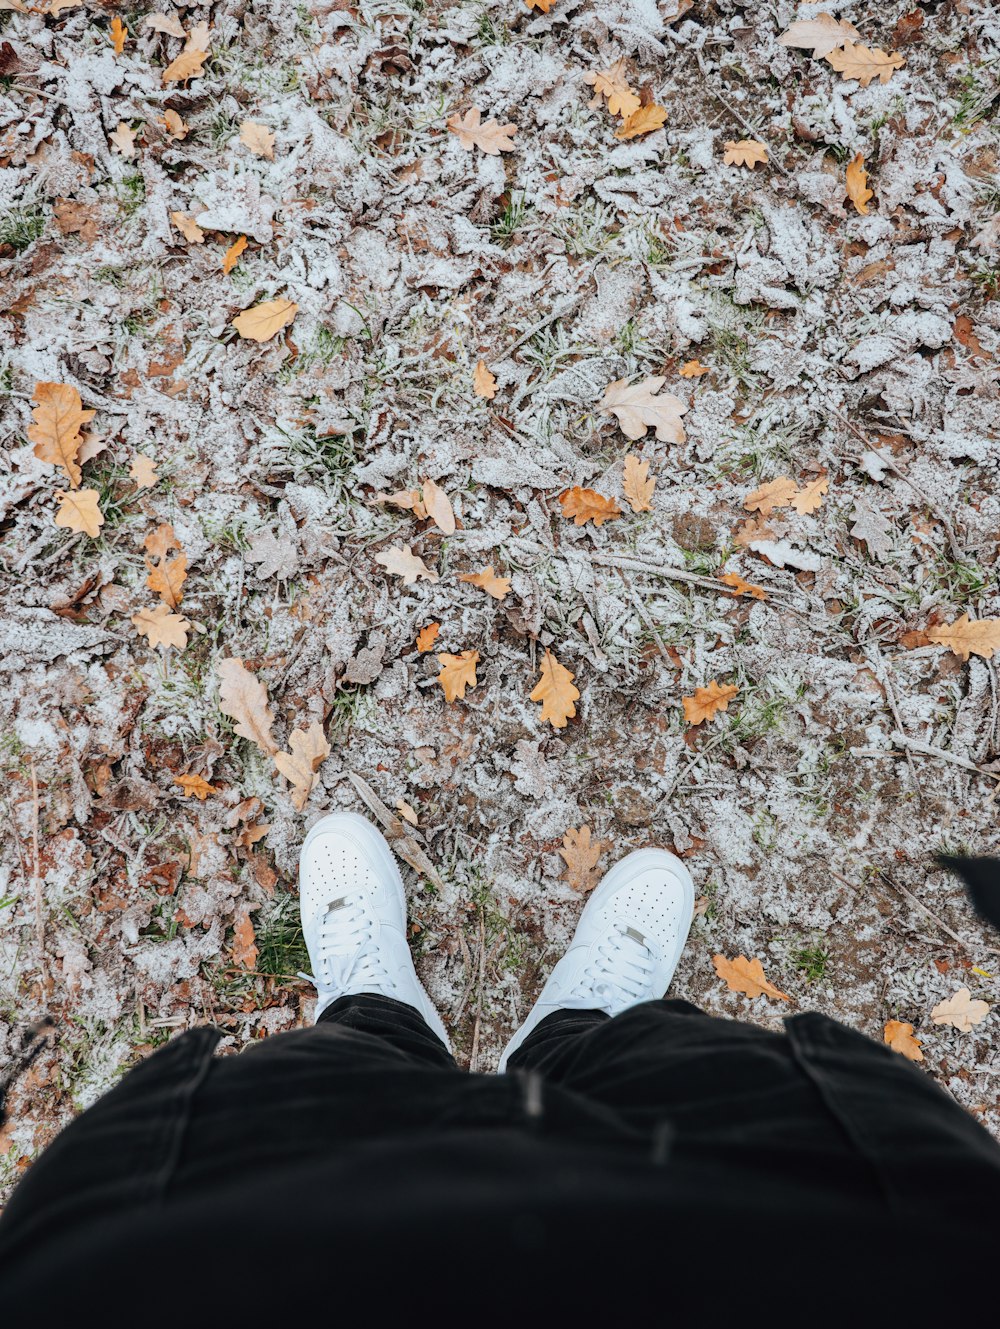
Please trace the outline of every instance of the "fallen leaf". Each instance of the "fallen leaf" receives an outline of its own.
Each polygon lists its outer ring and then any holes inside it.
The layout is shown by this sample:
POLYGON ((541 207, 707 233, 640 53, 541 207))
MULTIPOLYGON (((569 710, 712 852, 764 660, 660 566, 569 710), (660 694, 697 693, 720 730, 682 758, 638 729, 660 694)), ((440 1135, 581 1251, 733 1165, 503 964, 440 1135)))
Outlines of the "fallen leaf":
POLYGON ((129 34, 129 30, 122 22, 121 18, 116 15, 111 19, 110 32, 113 48, 116 55, 121 55, 124 50, 126 40, 129 34))
POLYGON ((298 304, 286 299, 275 299, 257 304, 234 318, 232 323, 241 338, 253 340, 259 343, 267 342, 280 331, 293 322, 298 310, 298 304))
POLYGON ((147 587, 157 595, 171 610, 179 608, 182 598, 181 589, 187 577, 187 558, 182 554, 169 560, 163 559, 158 566, 154 567, 147 562, 147 587))
POLYGON ((147 488, 152 487, 157 483, 159 478, 156 472, 154 461, 146 455, 136 453, 133 457, 129 472, 130 478, 135 480, 139 488, 147 488))
POLYGON ((190 244, 202 244, 205 238, 204 233, 193 218, 180 211, 172 211, 170 215, 170 220, 190 244))
POLYGON ((124 121, 120 121, 116 129, 109 136, 113 151, 128 159, 133 159, 137 155, 135 144, 137 133, 124 121))
POLYGON ((860 150, 846 167, 846 190, 858 213, 862 215, 867 215, 869 211, 867 203, 873 196, 873 191, 867 187, 867 175, 862 154, 860 150))
POLYGON ((572 518, 577 526, 583 525, 589 520, 593 520, 595 526, 600 527, 604 521, 623 515, 616 501, 601 495, 595 491, 578 487, 573 487, 558 496, 565 517, 572 518))
POLYGON ((822 58, 846 43, 860 39, 859 31, 846 19, 838 20, 827 13, 821 13, 815 18, 794 22, 778 39, 778 45, 812 50, 813 58, 822 58))
POLYGON ((724 164, 746 167, 752 170, 756 164, 765 164, 768 160, 768 153, 765 145, 755 140, 742 140, 738 141, 727 141, 724 146, 724 164))
POLYGON ((163 71, 162 80, 164 84, 172 82, 184 82, 203 73, 202 67, 208 55, 209 32, 207 23, 201 22, 188 34, 185 46, 181 52, 163 71))
POLYGON ((236 734, 249 740, 273 758, 278 749, 271 736, 274 717, 269 707, 266 689, 256 677, 246 668, 241 659, 232 657, 217 661, 216 670, 219 681, 219 708, 222 713, 235 721, 234 730, 236 734))
POLYGON ((186 37, 185 31, 178 18, 174 15, 168 15, 160 13, 146 14, 143 22, 145 26, 158 32, 178 38, 186 37))
POLYGON ((436 680, 442 687, 446 701, 450 703, 457 699, 464 700, 466 688, 477 686, 476 665, 480 658, 476 650, 466 650, 457 655, 444 652, 438 653, 437 658, 441 668, 436 680))
POLYGON ((790 506, 801 515, 807 515, 813 513, 821 507, 829 488, 829 480, 827 475, 823 474, 795 493, 790 500, 790 506))
POLYGON ((292 801, 297 812, 303 810, 316 783, 316 776, 323 761, 330 755, 331 749, 320 723, 314 721, 307 730, 294 729, 289 738, 289 752, 277 751, 274 756, 275 767, 292 784, 292 801))
POLYGON ((71 491, 56 491, 56 498, 61 505, 54 519, 57 526, 63 527, 75 532, 83 532, 93 539, 97 536, 100 528, 105 522, 99 507, 99 495, 97 490, 88 488, 71 491))
POLYGON ((205 780, 200 774, 186 774, 179 776, 174 776, 174 783, 182 787, 184 791, 184 798, 193 796, 200 801, 205 801, 211 793, 219 792, 217 788, 205 780))
MULTIPOLYGON (((176 111, 167 108, 161 121, 169 137, 176 141, 182 141, 190 132, 190 128, 176 111)), ((163 17, 158 15, 155 17, 163 17)))
POLYGON ((738 695, 738 689, 735 685, 727 684, 721 686, 714 679, 705 687, 696 688, 693 696, 681 698, 685 719, 690 724, 695 726, 713 718, 719 710, 726 711, 731 700, 738 695))
POLYGON ((968 1032, 985 1019, 991 1008, 987 1002, 980 1000, 972 1000, 969 988, 962 985, 953 996, 936 1005, 931 1012, 931 1018, 934 1024, 949 1024, 962 1032, 968 1032))
POLYGON ((401 798, 398 798, 395 804, 396 809, 401 817, 415 827, 419 826, 418 815, 410 804, 401 798))
POLYGON ((507 578, 501 577, 495 574, 492 565, 488 565, 478 573, 471 573, 463 574, 458 578, 462 582, 469 583, 478 587, 494 598, 502 601, 511 589, 511 581, 507 578))
POLYGON ((447 537, 455 533, 456 526, 455 518, 452 505, 445 492, 433 481, 429 479, 422 484, 422 496, 423 506, 428 516, 447 537))
POLYGON ((910 1060, 917 1062, 924 1060, 924 1055, 921 1049, 920 1040, 913 1036, 913 1024, 891 1020, 885 1024, 883 1037, 885 1042, 894 1050, 910 1060))
POLYGON ((227 275, 233 271, 242 253, 246 250, 248 241, 246 235, 240 235, 228 248, 225 252, 222 263, 222 272, 227 275))
POLYGON ((768 516, 775 508, 789 506, 793 496, 797 493, 797 486, 792 479, 783 476, 768 482, 750 494, 744 501, 744 506, 747 511, 758 511, 762 516, 768 516))
POLYGON ((516 124, 511 123, 501 126, 494 118, 482 125, 480 111, 473 106, 463 117, 456 113, 448 119, 447 126, 450 131, 456 134, 462 147, 469 151, 478 146, 486 155, 498 155, 503 152, 512 151, 514 147, 511 137, 517 130, 516 124))
POLYGON ((98 230, 96 208, 68 199, 58 199, 54 211, 55 220, 62 235, 77 234, 87 245, 96 241, 98 230))
POLYGON ((580 698, 580 693, 573 683, 575 674, 559 663, 550 650, 546 649, 540 668, 540 678, 530 695, 529 700, 542 703, 540 718, 542 722, 549 722, 557 729, 566 727, 568 720, 576 715, 575 701, 580 698))
POLYGON ((969 659, 970 653, 989 660, 1000 647, 1000 619, 983 619, 970 621, 966 612, 952 624, 928 629, 926 634, 930 642, 946 646, 964 661, 969 659))
POLYGON ((389 573, 403 578, 403 584, 409 586, 420 580, 426 580, 435 584, 439 579, 438 574, 427 567, 422 559, 414 555, 409 547, 393 546, 377 554, 374 561, 382 565, 389 573))
POLYGON ((758 600, 767 600, 767 594, 766 590, 758 585, 750 583, 736 573, 726 573, 720 577, 720 581, 732 588, 732 595, 747 595, 758 600))
POLYGON ((623 471, 623 492, 633 512, 653 511, 650 501, 657 480, 648 478, 649 465, 648 461, 642 461, 630 454, 625 457, 623 471))
POLYGON ((83 410, 79 390, 69 385, 50 382, 37 382, 32 397, 37 404, 32 412, 33 422, 27 429, 28 440, 34 443, 33 453, 38 459, 62 469, 73 487, 79 487, 81 476, 78 455, 82 442, 81 427, 95 417, 96 410, 83 410))
POLYGON ((853 537, 866 543, 870 553, 881 560, 885 559, 892 553, 892 540, 893 528, 890 522, 878 511, 861 499, 856 499, 852 519, 853 523, 850 532, 853 537))
POLYGON ((151 608, 141 610, 131 617, 131 621, 140 635, 147 637, 151 647, 172 646, 183 651, 187 644, 187 632, 192 624, 181 615, 172 613, 167 605, 161 603, 151 608))
POLYGON ((745 548, 757 542, 775 537, 776 533, 766 522, 762 516, 746 519, 743 524, 735 533, 733 538, 737 546, 745 548))
POLYGON ((765 978, 761 961, 757 959, 750 960, 744 955, 737 956, 733 961, 720 954, 715 954, 712 959, 717 975, 724 980, 730 991, 742 993, 752 998, 766 996, 786 1001, 790 1000, 789 995, 779 990, 765 978))
POLYGON ((594 872, 605 847, 604 842, 600 840, 593 841, 590 828, 585 825, 578 829, 568 828, 563 837, 563 847, 558 850, 566 865, 563 878, 573 890, 583 893, 591 891, 598 883, 594 872))
POLYGON ((556 0, 524 0, 529 10, 536 9, 545 14, 549 12, 556 0))
POLYGON ((431 622, 421 629, 416 638, 416 649, 422 653, 429 651, 432 647, 438 636, 440 631, 440 624, 436 622, 431 622))
POLYGON ((866 89, 875 77, 883 84, 887 83, 895 70, 905 66, 904 58, 897 52, 888 54, 877 48, 870 48, 864 45, 848 42, 840 49, 836 49, 826 54, 824 58, 846 80, 857 80, 866 89))
POLYGON ((799 549, 786 539, 777 540, 753 539, 749 546, 753 552, 765 558, 775 566, 779 567, 792 566, 804 571, 818 571, 822 564, 819 556, 807 550, 799 549))
POLYGON ((625 61, 622 57, 606 69, 584 73, 584 82, 594 87, 595 95, 588 104, 593 109, 601 105, 602 98, 606 99, 609 111, 626 119, 641 107, 641 102, 639 97, 630 86, 625 75, 625 61))
POLYGON ((693 359, 684 363, 680 368, 679 373, 681 377, 688 378, 699 377, 712 371, 709 366, 702 365, 698 359, 693 359))
POLYGON ((689 409, 680 399, 669 393, 657 396, 666 380, 661 376, 651 376, 629 386, 624 378, 609 384, 597 409, 615 415, 625 436, 634 441, 644 436, 650 427, 655 427, 655 437, 661 441, 684 443, 686 436, 680 417, 689 409))
POLYGON ((473 389, 476 396, 492 400, 496 393, 496 379, 481 358, 476 364, 473 380, 473 389))
POLYGON ((238 911, 235 920, 233 941, 231 953, 234 963, 239 967, 250 970, 254 970, 258 957, 258 949, 255 943, 255 933, 248 906, 244 904, 238 911))
POLYGON ((641 106, 630 114, 621 127, 615 134, 615 138, 624 141, 653 132, 663 127, 666 119, 666 109, 654 103, 646 106, 641 106))
POLYGON ((405 510, 411 510, 418 519, 423 520, 427 519, 428 515, 423 503, 419 489, 397 491, 391 494, 379 494, 375 495, 375 501, 382 503, 388 503, 405 510))
POLYGON ((180 549, 172 525, 168 523, 162 523, 146 536, 144 542, 144 549, 154 557, 163 558, 171 549, 180 549))
POLYGON ((242 123, 238 140, 255 155, 263 157, 269 160, 274 160, 274 151, 275 135, 263 125, 247 120, 242 123))

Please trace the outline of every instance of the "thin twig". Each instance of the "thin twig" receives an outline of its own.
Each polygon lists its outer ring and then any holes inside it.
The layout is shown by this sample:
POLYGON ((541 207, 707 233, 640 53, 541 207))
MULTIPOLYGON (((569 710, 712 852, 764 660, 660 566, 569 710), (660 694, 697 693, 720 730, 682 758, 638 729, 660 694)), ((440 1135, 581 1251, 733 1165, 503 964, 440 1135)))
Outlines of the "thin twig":
POLYGON ((32 795, 32 879, 35 918, 35 936, 43 987, 47 994, 49 985, 45 947, 45 927, 44 902, 40 869, 39 842, 39 805, 37 776, 33 754, 30 759, 32 795))
POLYGON ((909 737, 901 732, 895 732, 890 735, 890 741, 905 749, 911 749, 919 754, 935 758, 952 764, 996 782, 1000 782, 1000 774, 989 771, 976 765, 968 760, 948 751, 909 737))
POLYGON ((651 619, 648 615, 632 584, 622 569, 618 568, 618 573, 626 588, 640 618, 651 635, 658 651, 669 670, 673 671, 676 667, 670 658, 651 619))
MULTIPOLYGON (((905 731, 888 671, 876 640, 872 639, 867 644, 871 651, 878 676, 900 733, 905 731)), ((913 785, 917 793, 918 801, 923 804, 923 793, 912 752, 908 744, 904 750, 913 785)))

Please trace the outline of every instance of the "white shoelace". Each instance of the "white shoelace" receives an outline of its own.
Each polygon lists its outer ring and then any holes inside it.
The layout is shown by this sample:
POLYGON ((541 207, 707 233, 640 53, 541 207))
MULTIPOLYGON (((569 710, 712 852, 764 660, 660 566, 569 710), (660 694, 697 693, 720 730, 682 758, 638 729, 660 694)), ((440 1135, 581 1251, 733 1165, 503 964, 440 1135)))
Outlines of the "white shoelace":
POLYGON ((374 921, 368 909, 357 899, 346 897, 334 908, 327 911, 319 928, 319 972, 316 976, 302 975, 327 991, 395 991, 395 984, 390 978, 378 947, 374 943, 374 921))
POLYGON ((584 969, 584 976, 571 992, 571 999, 589 1005, 595 1004, 607 1009, 617 1009, 645 998, 649 995, 650 976, 655 966, 655 958, 647 946, 640 942, 623 927, 617 925, 598 945, 596 958, 584 969))

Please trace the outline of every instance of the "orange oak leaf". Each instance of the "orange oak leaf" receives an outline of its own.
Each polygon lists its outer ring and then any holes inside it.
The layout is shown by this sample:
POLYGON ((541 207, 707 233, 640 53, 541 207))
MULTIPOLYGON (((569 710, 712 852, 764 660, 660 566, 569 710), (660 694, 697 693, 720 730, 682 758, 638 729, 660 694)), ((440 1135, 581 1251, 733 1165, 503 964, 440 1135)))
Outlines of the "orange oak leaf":
POLYGON ((712 371, 711 368, 702 364, 697 358, 685 362, 680 368, 679 371, 680 377, 689 378, 699 377, 712 371))
POLYGON ((593 520, 595 526, 600 527, 605 521, 622 516, 621 510, 615 500, 603 496, 592 490, 579 487, 573 487, 558 496, 565 517, 574 519, 574 525, 583 525, 589 520, 593 520))
POLYGON ((252 971, 257 963, 258 949, 255 943, 255 933, 248 906, 243 904, 238 911, 235 919, 232 949, 232 955, 235 965, 252 971))
POLYGON ((585 825, 578 829, 570 828, 564 833, 563 846, 558 851, 566 865, 563 878, 573 890, 583 893, 591 892, 597 883, 595 869, 605 848, 604 842, 600 840, 592 840, 591 829, 585 825))
POLYGON ((473 106, 463 117, 456 113, 447 120, 447 128, 457 136, 462 147, 469 151, 477 147, 487 155, 498 155, 503 152, 512 151, 515 146, 511 140, 512 135, 517 132, 517 126, 512 123, 500 125, 494 118, 482 125, 480 111, 473 106))
POLYGON ((174 777, 174 783, 180 786, 184 791, 184 798, 193 796, 200 801, 205 801, 209 795, 218 791, 217 787, 206 781, 200 774, 186 774, 174 777))
POLYGON ((251 120, 247 120, 242 123, 238 140, 255 155, 263 157, 269 160, 274 160, 274 151, 275 135, 265 126, 251 120))
POLYGON ((734 535, 734 541, 739 547, 746 548, 752 543, 759 540, 767 540, 776 538, 776 533, 763 518, 759 517, 747 519, 734 535))
POLYGON ((196 244, 204 243, 205 236, 203 231, 198 225, 193 218, 180 211, 170 212, 170 220, 189 243, 196 244))
POLYGON ((764 600, 768 599, 766 590, 758 585, 752 584, 745 580, 738 573, 726 573, 720 577, 720 581, 732 588, 732 595, 746 595, 759 600, 764 600))
POLYGON ((1000 619, 983 619, 970 621, 967 612, 950 625, 928 629, 926 634, 930 642, 946 646, 965 662, 973 654, 989 660, 1000 647, 1000 619))
POLYGON ((595 95, 588 104, 592 109, 600 106, 602 98, 606 99, 609 111, 626 119, 641 107, 641 101, 629 84, 625 72, 625 59, 621 58, 605 69, 584 73, 584 82, 594 87, 595 95))
POLYGON ((540 678, 530 695, 530 700, 543 703, 540 718, 544 722, 549 721, 556 729, 566 727, 568 720, 576 715, 575 701, 579 699, 580 693, 573 683, 575 674, 559 663, 550 650, 546 649, 540 668, 540 678))
POLYGON ((168 523, 162 523, 146 536, 144 542, 144 549, 154 557, 163 558, 171 549, 180 549, 172 525, 168 523))
POLYGON ((122 22, 121 18, 117 15, 112 18, 110 28, 110 32, 113 48, 116 55, 121 55, 124 50, 126 40, 129 34, 129 30, 122 22))
POLYGON ((666 119, 666 109, 654 103, 640 107, 629 115, 615 135, 618 140, 627 140, 653 132, 663 127, 666 119))
POLYGON ((180 605, 182 597, 182 588, 187 576, 188 561, 186 555, 180 554, 169 560, 163 559, 155 568, 147 559, 147 587, 152 591, 171 609, 177 609, 180 605))
POLYGON ((867 187, 867 176, 862 153, 858 151, 847 167, 846 172, 846 192, 859 214, 867 215, 869 211, 867 203, 873 196, 873 191, 867 187))
POLYGON ((706 687, 696 688, 693 696, 682 698, 683 712, 688 723, 695 726, 713 718, 720 711, 726 711, 731 700, 738 695, 738 689, 735 685, 727 684, 721 686, 713 679, 706 687))
POLYGON ((149 457, 144 454, 136 453, 133 457, 130 468, 129 477, 136 481, 138 489, 152 487, 157 483, 159 478, 156 472, 156 463, 149 457))
POLYGON ((650 501, 657 480, 648 477, 649 465, 648 461, 641 461, 633 455, 627 455, 624 461, 623 474, 623 492, 633 512, 653 511, 650 501))
POLYGON ((876 76, 882 84, 887 83, 895 70, 904 67, 905 61, 898 51, 888 54, 878 48, 870 48, 862 44, 855 44, 848 41, 840 48, 827 53, 824 58, 846 80, 857 80, 865 89, 876 76))
POLYGON ((79 391, 70 385, 48 382, 37 382, 32 396, 37 404, 32 412, 33 422, 27 430, 28 439, 34 444, 33 454, 42 461, 62 469, 73 487, 77 488, 82 480, 78 456, 83 439, 80 428, 95 416, 96 410, 83 410, 79 391))
POLYGON ((421 629, 416 638, 416 649, 422 653, 429 651, 432 647, 439 634, 441 625, 437 622, 431 622, 421 629))
POLYGON ((331 751, 321 724, 315 721, 305 730, 296 727, 289 736, 289 752, 278 751, 274 755, 275 766, 292 786, 292 802, 297 811, 303 810, 315 785, 319 768, 331 751))
POLYGON ((167 108, 160 122, 166 130, 168 137, 176 141, 182 141, 190 132, 190 128, 176 111, 167 108))
POLYGON ((260 303, 250 308, 234 318, 232 322, 241 338, 253 340, 259 343, 267 342, 280 331, 293 322, 298 310, 298 304, 286 299, 276 299, 260 303))
POLYGON ((545 14, 549 12, 556 0, 524 0, 529 10, 536 9, 545 14))
POLYGON ((141 610, 130 618, 138 633, 147 638, 150 646, 174 646, 181 651, 187 646, 187 632, 192 624, 181 615, 172 613, 167 605, 162 603, 151 608, 141 610))
POLYGON ((895 1020, 890 1020, 885 1024, 883 1037, 885 1043, 908 1059, 918 1062, 924 1060, 920 1040, 913 1036, 913 1025, 895 1020))
POLYGON ((242 253, 246 250, 248 241, 246 235, 241 235, 226 249, 222 262, 222 272, 227 275, 233 271, 242 253))
POLYGON ((794 481, 788 477, 780 477, 765 484, 747 496, 743 504, 747 511, 759 511, 762 516, 768 516, 775 508, 788 506, 792 498, 797 492, 797 487, 794 481))
POLYGON ((821 507, 829 488, 829 477, 824 473, 795 493, 790 500, 790 506, 801 515, 807 515, 813 513, 821 507))
POLYGON ((724 980, 730 991, 742 993, 752 998, 762 996, 788 1001, 789 995, 779 990, 765 978, 762 963, 758 958, 750 960, 744 955, 737 956, 733 961, 720 954, 715 954, 712 959, 717 975, 724 980))
POLYGON ((492 400, 496 393, 496 379, 483 360, 479 359, 474 372, 473 383, 473 389, 476 396, 492 400))
POLYGON ((379 494, 375 495, 375 501, 381 503, 387 503, 406 510, 411 510, 419 520, 425 520, 428 516, 421 497, 420 491, 416 489, 399 491, 389 494, 379 494))
POLYGON ((78 533, 83 533, 95 539, 104 523, 104 517, 99 507, 99 495, 97 490, 88 488, 71 491, 57 491, 55 496, 60 506, 54 519, 56 525, 78 533))
POLYGON ((727 141, 724 146, 724 164, 741 166, 752 170, 756 164, 766 164, 768 160, 768 153, 765 145, 755 140, 742 140, 738 141, 727 141))
POLYGON ((450 703, 457 699, 464 700, 466 689, 477 686, 476 666, 480 659, 478 651, 466 650, 457 655, 441 651, 437 656, 441 669, 436 680, 442 687, 446 701, 450 703))
POLYGON ((510 579, 498 576, 494 572, 492 565, 488 565, 478 573, 471 573, 463 574, 458 578, 462 582, 466 582, 478 587, 497 600, 503 600, 510 590, 511 586, 510 579))
POLYGON ((203 73, 202 67, 209 53, 209 30, 206 22, 200 22, 188 33, 185 45, 181 52, 163 71, 162 80, 164 84, 172 82, 184 82, 203 73))

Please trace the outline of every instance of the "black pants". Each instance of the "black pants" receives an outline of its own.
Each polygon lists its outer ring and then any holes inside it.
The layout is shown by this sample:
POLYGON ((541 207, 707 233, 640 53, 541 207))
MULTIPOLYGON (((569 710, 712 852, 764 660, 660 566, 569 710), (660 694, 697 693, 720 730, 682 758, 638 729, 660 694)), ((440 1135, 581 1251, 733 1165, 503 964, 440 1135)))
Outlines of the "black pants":
MULTIPOLYGON (((843 1243, 931 1239, 937 1225, 954 1225, 971 1202, 978 1234, 995 1241, 1000 1199, 1000 1147, 924 1074, 898 1055, 820 1015, 791 1016, 783 1034, 707 1016, 685 1001, 651 1001, 611 1019, 599 1011, 561 1011, 542 1022, 515 1054, 505 1077, 464 1074, 416 1011, 386 997, 341 998, 314 1028, 274 1036, 234 1057, 213 1057, 217 1031, 190 1030, 150 1057, 60 1135, 22 1181, 0 1223, 0 1305, 58 1312, 78 1304, 83 1288, 99 1296, 102 1272, 113 1261, 117 1304, 135 1313, 130 1296, 141 1297, 147 1323, 169 1323, 182 1312, 180 1300, 148 1298, 148 1252, 167 1251, 172 1268, 183 1268, 184 1295, 232 1313, 239 1304, 258 1315, 306 1308, 295 1300, 296 1280, 335 1250, 338 1267, 375 1281, 383 1307, 396 1295, 378 1272, 391 1251, 414 1268, 439 1256, 506 1261, 506 1287, 532 1267, 573 1267, 584 1234, 601 1234, 602 1263, 669 1258, 673 1293, 695 1293, 710 1249, 746 1278, 776 1277, 770 1242, 792 1253, 784 1279, 811 1276, 808 1259, 843 1243), (237 1289, 219 1277, 228 1260, 245 1261, 258 1233, 283 1271, 279 1294, 258 1283, 237 1289)), ((591 1270, 584 1305, 599 1296, 591 1270)))

